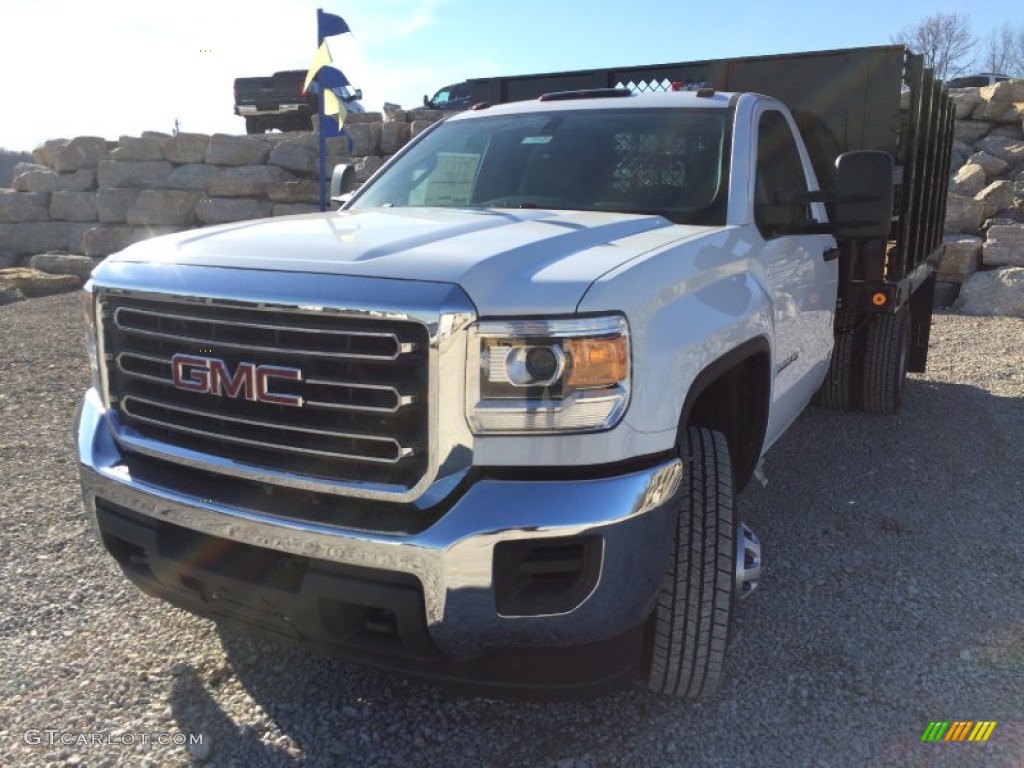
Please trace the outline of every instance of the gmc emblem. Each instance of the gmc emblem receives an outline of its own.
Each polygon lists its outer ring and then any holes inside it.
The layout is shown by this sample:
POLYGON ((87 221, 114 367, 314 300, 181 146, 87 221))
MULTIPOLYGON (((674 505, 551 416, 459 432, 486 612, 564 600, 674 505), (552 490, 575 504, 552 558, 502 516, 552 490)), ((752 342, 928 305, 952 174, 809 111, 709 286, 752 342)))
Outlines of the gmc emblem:
POLYGON ((240 362, 233 374, 224 360, 176 353, 171 360, 174 386, 182 390, 235 398, 242 396, 249 401, 297 407, 303 407, 303 400, 301 396, 271 392, 269 380, 274 378, 295 381, 302 381, 302 373, 300 369, 240 362))

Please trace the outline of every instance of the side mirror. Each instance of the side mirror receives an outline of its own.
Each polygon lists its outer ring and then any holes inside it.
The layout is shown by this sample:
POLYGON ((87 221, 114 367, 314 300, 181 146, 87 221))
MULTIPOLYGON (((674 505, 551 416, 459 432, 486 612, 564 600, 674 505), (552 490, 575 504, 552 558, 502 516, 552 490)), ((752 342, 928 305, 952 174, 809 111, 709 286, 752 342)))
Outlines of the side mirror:
POLYGON ((890 229, 893 209, 894 164, 892 156, 885 152, 864 150, 844 153, 837 158, 834 185, 827 198, 830 219, 834 235, 841 239, 863 240, 887 238, 890 229))
POLYGON ((423 106, 429 108, 433 107, 427 94, 425 94, 423 97, 423 106))
POLYGON ((363 94, 362 89, 358 88, 354 90, 353 100, 358 101, 363 98, 363 94))
POLYGON ((330 183, 330 199, 336 202, 353 191, 356 181, 355 166, 348 164, 339 164, 335 166, 330 183))

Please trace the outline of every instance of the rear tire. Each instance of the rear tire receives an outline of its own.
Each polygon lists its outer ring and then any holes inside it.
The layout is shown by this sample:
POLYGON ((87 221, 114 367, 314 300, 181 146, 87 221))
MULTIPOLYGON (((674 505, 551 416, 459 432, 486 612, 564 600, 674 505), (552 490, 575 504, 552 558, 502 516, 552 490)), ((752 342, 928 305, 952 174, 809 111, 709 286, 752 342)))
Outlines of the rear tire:
POLYGON ((265 127, 263 123, 259 118, 251 117, 246 117, 245 119, 246 133, 250 135, 264 133, 265 127))
POLYGON ((899 411, 903 398, 908 364, 910 340, 909 312, 905 306, 893 315, 880 315, 873 318, 868 326, 863 369, 863 411, 870 413, 891 416, 899 411))
POLYGON ((733 498, 733 479, 727 442, 723 434, 704 428, 688 428, 677 447, 684 464, 680 500, 669 567, 657 599, 649 637, 647 683, 653 691, 678 697, 701 698, 715 693, 721 679, 731 620, 737 596, 736 562, 738 521, 733 498))

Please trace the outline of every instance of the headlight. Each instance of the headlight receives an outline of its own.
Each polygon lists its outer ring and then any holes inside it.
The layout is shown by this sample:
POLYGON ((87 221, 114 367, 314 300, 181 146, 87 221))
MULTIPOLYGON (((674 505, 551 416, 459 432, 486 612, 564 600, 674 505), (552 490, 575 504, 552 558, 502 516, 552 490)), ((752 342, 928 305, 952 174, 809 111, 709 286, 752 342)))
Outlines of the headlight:
POLYGON ((100 384, 100 377, 98 357, 98 346, 96 317, 97 309, 91 281, 86 283, 82 292, 84 317, 86 329, 86 336, 92 380, 92 387, 101 393, 100 384))
POLYGON ((540 320, 482 321, 472 329, 467 389, 467 417, 476 434, 594 431, 612 427, 621 419, 629 398, 630 357, 628 325, 622 316, 540 320))

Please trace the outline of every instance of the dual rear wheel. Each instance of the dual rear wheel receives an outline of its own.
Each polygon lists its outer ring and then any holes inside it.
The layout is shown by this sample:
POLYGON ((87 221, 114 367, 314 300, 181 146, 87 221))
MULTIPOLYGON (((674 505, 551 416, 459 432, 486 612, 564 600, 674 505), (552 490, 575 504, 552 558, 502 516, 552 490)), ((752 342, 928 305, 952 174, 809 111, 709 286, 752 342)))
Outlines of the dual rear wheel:
POLYGON ((828 373, 815 399, 816 403, 835 410, 844 411, 860 409, 872 414, 891 415, 898 412, 903 400, 910 349, 910 313, 905 307, 892 315, 871 315, 859 319, 854 314, 840 312, 836 319, 836 337, 828 373))

